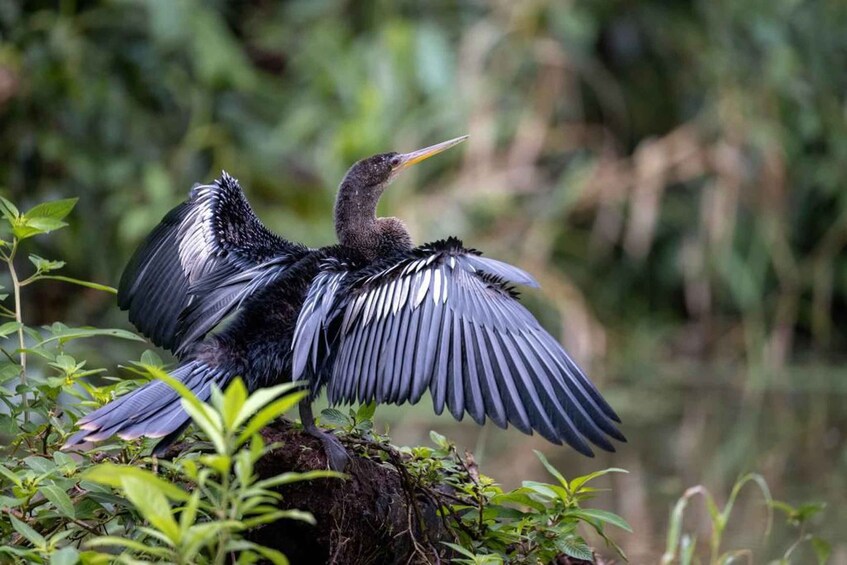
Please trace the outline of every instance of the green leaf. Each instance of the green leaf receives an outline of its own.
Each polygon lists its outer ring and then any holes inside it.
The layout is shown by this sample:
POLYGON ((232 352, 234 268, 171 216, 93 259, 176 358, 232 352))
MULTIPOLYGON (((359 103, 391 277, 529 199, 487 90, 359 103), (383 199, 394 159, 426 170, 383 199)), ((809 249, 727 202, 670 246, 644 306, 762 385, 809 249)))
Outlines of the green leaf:
POLYGON ((152 555, 163 558, 167 558, 171 557, 171 552, 164 548, 154 546, 149 544, 145 544, 138 541, 112 536, 102 536, 87 541, 85 546, 90 547, 113 546, 123 547, 143 553, 152 555))
POLYGON ((660 561, 662 565, 668 564, 673 562, 676 556, 678 547, 680 546, 682 533, 682 526, 685 510, 690 499, 688 490, 685 495, 679 498, 671 512, 667 534, 665 551, 660 561))
POLYGON ((460 554, 472 559, 475 557, 475 554, 469 550, 459 545, 447 542, 440 542, 449 547, 460 554))
POLYGON ((831 554, 832 550, 831 546, 828 542, 821 538, 814 535, 811 539, 811 543, 819 565, 824 565, 828 560, 831 554))
POLYGON ((55 220, 62 220, 72 211, 79 198, 70 198, 41 203, 35 206, 24 214, 24 217, 28 219, 39 218, 47 218, 55 220))
POLYGON ((376 401, 371 401, 370 403, 362 405, 358 408, 356 415, 356 421, 372 420, 374 416, 376 409, 376 401))
POLYGON ((141 337, 129 331, 118 329, 104 329, 88 327, 72 328, 57 323, 50 327, 52 335, 48 338, 41 341, 35 347, 41 347, 46 344, 55 341, 62 343, 66 343, 76 339, 100 336, 106 336, 135 341, 147 341, 141 337))
POLYGON ((53 461, 39 456, 28 456, 23 461, 28 467, 40 474, 46 474, 55 470, 56 466, 53 461))
POLYGON ((594 563, 594 554, 590 547, 581 539, 570 537, 572 538, 562 539, 556 541, 556 547, 563 553, 576 559, 587 561, 594 563))
POLYGON ((0 212, 10 223, 20 216, 20 213, 16 206, 10 201, 4 197, 0 196, 0 212))
POLYGON ((632 527, 622 518, 614 513, 598 509, 580 509, 567 512, 566 515, 580 518, 589 522, 595 521, 612 525, 632 533, 632 527))
POLYGON ((114 562, 115 556, 105 553, 89 550, 87 551, 83 551, 79 553, 79 565, 109 565, 114 562))
POLYGON ((536 494, 551 500, 559 498, 559 492, 563 491, 562 487, 534 481, 522 481, 522 487, 536 494), (555 489, 558 489, 558 493, 555 489))
POLYGON ((284 519, 288 519, 301 521, 314 525, 317 523, 314 517, 310 512, 297 510, 286 510, 284 511, 278 511, 268 512, 255 517, 242 519, 242 523, 245 528, 251 529, 261 525, 284 519))
POLYGON ((5 434, 8 436, 12 436, 17 435, 20 431, 19 424, 15 417, 8 414, 0 414, 0 434, 5 434))
POLYGON ((43 547, 46 545, 46 541, 44 537, 27 524, 21 521, 9 513, 8 517, 10 520, 14 529, 36 547, 43 547))
POLYGON ((51 554, 50 559, 50 565, 75 565, 78 561, 80 556, 78 550, 74 547, 70 546, 66 546, 51 554))
POLYGON ((295 405, 308 394, 306 390, 289 394, 284 397, 273 402, 262 409, 250 420, 241 433, 238 438, 237 442, 238 446, 248 440, 253 434, 257 433, 269 423, 275 419, 281 416, 295 405))
POLYGON ((496 495, 491 499, 491 504, 504 504, 506 503, 522 505, 531 508, 537 512, 541 513, 546 510, 546 506, 542 503, 535 500, 525 493, 518 490, 507 493, 496 495))
POLYGON ((337 426, 344 426, 350 423, 348 417, 338 410, 334 408, 328 408, 321 411, 321 423, 337 426))
POLYGON ((195 425, 199 427, 214 445, 216 450, 220 454, 224 454, 227 450, 225 441, 222 421, 218 413, 214 411, 211 407, 198 401, 195 403, 184 397, 181 400, 182 407, 192 419, 195 425))
POLYGON ((152 474, 144 476, 121 476, 121 483, 127 497, 150 524, 160 532, 175 546, 179 545, 181 537, 181 531, 173 517, 171 508, 165 495, 158 487, 157 481, 149 480, 152 474))
POLYGON ((21 498, 12 497, 0 495, 0 508, 4 507, 7 508, 16 508, 20 506, 24 503, 28 503, 30 499, 29 497, 21 498))
POLYGON ((740 491, 746 484, 751 482, 757 486, 762 494, 765 500, 767 511, 767 520, 765 532, 766 537, 770 533, 773 519, 772 497, 768 486, 763 476, 756 473, 748 473, 736 481, 731 492, 726 504, 717 517, 713 516, 716 508, 711 496, 706 496, 707 507, 712 516, 713 523, 719 525, 720 529, 723 529, 727 523, 736 499, 740 491))
POLYGON ((20 219, 14 222, 12 229, 13 234, 17 239, 22 240, 44 233, 42 230, 27 225, 20 219))
POLYGON ((288 472, 266 479, 256 482, 253 487, 267 489, 297 482, 325 478, 331 478, 346 479, 347 475, 335 471, 325 470, 315 470, 306 472, 288 472))
POLYGON ((142 354, 140 359, 141 365, 151 366, 160 368, 163 366, 163 362, 160 356, 151 350, 145 350, 142 354))
MULTIPOLYGON (((75 359, 71 356, 64 354, 60 354, 56 356, 54 361, 50 365, 60 370, 65 373, 69 373, 73 372, 79 368, 77 364, 75 359)), ((84 361, 81 365, 85 365, 84 361)))
POLYGON ((247 391, 242 378, 236 378, 227 388, 223 398, 222 416, 227 429, 231 430, 235 428, 235 424, 247 398, 247 391))
POLYGON ((9 554, 14 555, 20 557, 28 558, 33 558, 37 557, 37 553, 33 550, 29 549, 21 549, 13 547, 7 545, 5 546, 0 546, 0 555, 5 554, 9 554))
POLYGON ((21 372, 21 366, 17 364, 9 363, 3 363, 0 367, 0 384, 1 384, 13 379, 19 379, 21 372))
POLYGON ((809 519, 823 511, 826 507, 826 503, 805 503, 797 507, 795 514, 796 520, 801 523, 809 520, 809 519))
POLYGON ((14 484, 19 487, 22 485, 22 480, 13 472, 2 465, 0 465, 0 473, 14 484))
POLYGON ((680 565, 690 565, 694 563, 694 556, 696 549, 696 539, 687 534, 683 536, 680 545, 680 565))
POLYGON ((230 541, 226 546, 226 551, 238 553, 251 551, 259 554, 275 565, 288 565, 289 562, 285 555, 276 550, 262 546, 250 541, 241 539, 236 539, 230 541))
POLYGON ((30 254, 29 257, 30 262, 35 266, 38 271, 43 272, 48 272, 62 268, 66 263, 63 261, 58 261, 48 260, 34 254, 30 254))
POLYGON ((184 502, 189 500, 189 494, 179 487, 162 479, 150 472, 135 466, 125 465, 118 465, 111 463, 106 462, 97 464, 83 473, 82 478, 85 480, 119 489, 122 485, 121 479, 127 476, 136 477, 145 482, 154 484, 156 489, 162 492, 170 499, 184 502))
POLYGON ((61 467, 63 471, 68 472, 73 472, 78 466, 78 465, 75 459, 69 455, 60 451, 53 451, 53 457, 54 463, 59 467, 61 467))
POLYGON ((449 442, 444 435, 438 433, 434 431, 430 431, 430 438, 433 443, 439 448, 443 450, 448 450, 450 446, 449 442))
POLYGON ((70 518, 75 518, 75 512, 73 503, 65 490, 54 484, 39 486, 39 491, 54 505, 61 514, 70 518))
MULTIPOLYGON (((18 220, 18 224, 12 230, 17 233, 18 228, 28 237, 45 233, 49 233, 67 226, 68 224, 65 222, 51 218, 42 217, 28 218, 24 217, 18 220), (31 233, 33 229, 35 233, 31 233)), ((25 239, 25 237, 18 236, 21 239, 25 239)))
POLYGON ((229 455, 217 453, 219 454, 212 454, 204 455, 199 458, 199 461, 208 467, 210 467, 222 476, 229 474, 232 460, 229 455))
POLYGON ((0 325, 0 338, 2 338, 17 332, 22 325, 21 323, 14 321, 10 321, 0 325))
POLYGON ((259 389, 248 397, 243 406, 235 422, 236 428, 252 417, 263 407, 279 396, 301 386, 301 383, 285 383, 271 387, 259 389))
POLYGON ((190 499, 181 510, 180 515, 180 527, 184 534, 195 523, 200 500, 200 490, 195 490, 191 495, 190 499))
POLYGON ((533 450, 536 455, 550 474, 556 478, 560 483, 563 488, 570 493, 571 491, 568 482, 564 477, 547 459, 544 454, 537 450, 533 450))
POLYGON ((207 540, 218 535, 221 530, 242 530, 243 526, 241 522, 232 520, 219 520, 212 522, 207 522, 193 525, 188 531, 188 536, 201 540, 207 540))
POLYGON ((582 486, 595 479, 610 473, 628 473, 627 470, 620 468, 610 468, 598 471, 582 476, 574 478, 570 482, 570 491, 575 494, 579 492, 582 486))
POLYGON ((252 551, 254 551, 275 565, 289 565, 289 561, 283 553, 277 550, 264 546, 256 544, 252 551))
POLYGON ((151 375, 163 381, 176 391, 182 398, 181 403, 185 411, 189 414, 196 425, 202 429, 215 446, 218 453, 226 453, 226 447, 223 435, 222 422, 220 416, 209 406, 203 403, 181 382, 175 379, 166 372, 156 367, 146 367, 151 375))

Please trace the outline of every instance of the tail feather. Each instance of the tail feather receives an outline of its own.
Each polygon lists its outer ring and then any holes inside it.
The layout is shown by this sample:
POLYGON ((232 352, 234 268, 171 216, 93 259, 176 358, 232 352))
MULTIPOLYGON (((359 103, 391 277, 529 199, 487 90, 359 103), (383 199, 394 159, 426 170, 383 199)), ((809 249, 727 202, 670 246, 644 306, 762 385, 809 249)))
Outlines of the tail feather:
MULTIPOLYGON (((188 418, 178 397, 176 402, 164 403, 148 410, 131 419, 117 434, 122 439, 129 440, 144 436, 151 437, 164 437, 188 420, 188 418), (151 428, 150 422, 155 422, 155 427, 151 428)), ((185 383, 200 401, 206 402, 211 395, 211 386, 214 382, 207 380, 201 381, 198 388, 190 380, 185 383)), ((191 377, 195 379, 208 376, 202 371, 194 371, 191 377)))
MULTIPOLYGON (((170 439, 166 444, 164 439, 156 446, 156 452, 164 451, 190 423, 190 418, 183 408, 178 393, 162 381, 153 381, 132 392, 113 401, 81 419, 78 423, 81 430, 69 438, 62 449, 67 449, 87 441, 101 441, 115 435, 125 439, 135 439, 141 436, 170 439)), ((181 382, 203 402, 210 397, 212 383, 223 389, 231 378, 232 373, 193 359, 176 369, 171 375, 181 382)))
POLYGON ((188 420, 172 432, 162 438, 152 450, 152 455, 159 457, 164 456, 169 447, 178 439, 189 425, 191 423, 188 420))

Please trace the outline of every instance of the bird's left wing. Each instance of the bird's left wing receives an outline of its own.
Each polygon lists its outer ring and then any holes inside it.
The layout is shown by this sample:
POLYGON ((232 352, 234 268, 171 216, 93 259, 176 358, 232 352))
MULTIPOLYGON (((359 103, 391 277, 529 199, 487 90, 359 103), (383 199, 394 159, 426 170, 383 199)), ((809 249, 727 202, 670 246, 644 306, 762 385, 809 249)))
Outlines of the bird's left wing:
POLYGON ((306 247, 286 240, 269 231, 254 213, 237 180, 225 173, 210 185, 196 185, 191 191, 188 199, 168 213, 135 252, 122 276, 118 291, 118 305, 129 312, 129 318, 138 329, 155 343, 182 356, 211 329, 233 311, 249 293, 269 281, 310 251, 306 247))
POLYGON ((586 439, 604 449, 614 450, 607 437, 625 440, 614 424, 619 418, 588 379, 557 342, 518 301, 509 283, 537 286, 525 271, 463 248, 460 241, 453 239, 430 244, 360 271, 337 261, 328 262, 313 282, 297 322, 293 345, 293 378, 309 378, 315 390, 326 384, 330 402, 416 403, 428 388, 438 414, 446 407, 459 420, 466 411, 480 424, 488 417, 501 428, 511 424, 528 434, 535 430, 553 443, 565 442, 584 454, 592 455, 586 439))

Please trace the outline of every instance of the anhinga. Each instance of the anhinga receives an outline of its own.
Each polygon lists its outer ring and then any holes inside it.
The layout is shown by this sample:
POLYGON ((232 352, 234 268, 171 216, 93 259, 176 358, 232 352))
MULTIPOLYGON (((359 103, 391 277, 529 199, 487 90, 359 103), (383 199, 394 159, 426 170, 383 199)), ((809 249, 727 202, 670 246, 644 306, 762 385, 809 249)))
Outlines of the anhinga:
MULTIPOLYGON (((332 434, 318 432, 311 413, 311 399, 326 386, 330 403, 416 403, 428 389, 437 414, 446 407, 457 420, 466 412, 481 425, 487 417, 504 429, 509 423, 528 435, 535 431, 555 444, 567 443, 582 454, 593 455, 586 439, 607 451, 615 450, 608 437, 626 441, 615 425, 619 418, 578 366, 522 305, 511 285, 538 286, 529 274, 509 264, 483 257, 454 238, 414 247, 402 220, 376 217, 376 206, 384 190, 401 171, 465 140, 461 137, 408 154, 384 153, 359 161, 350 168, 339 187, 334 211, 339 244, 314 250, 285 240, 269 231, 254 214, 236 180, 225 173, 214 184, 194 186, 188 200, 167 214, 136 252, 121 278, 118 301, 136 327, 156 344, 173 351, 182 363, 171 373, 202 400, 209 399, 212 385, 223 389, 235 375, 243 376, 250 391, 290 380, 306 380, 312 393, 300 406, 301 420, 309 432, 322 438, 332 467, 344 468, 346 453, 332 434), (220 332, 209 333, 229 315, 236 314, 220 332)), ((176 393, 162 381, 151 382, 78 420, 81 430, 65 446, 117 436, 128 440, 142 436, 163 438, 154 452, 162 452, 189 424, 176 393)))

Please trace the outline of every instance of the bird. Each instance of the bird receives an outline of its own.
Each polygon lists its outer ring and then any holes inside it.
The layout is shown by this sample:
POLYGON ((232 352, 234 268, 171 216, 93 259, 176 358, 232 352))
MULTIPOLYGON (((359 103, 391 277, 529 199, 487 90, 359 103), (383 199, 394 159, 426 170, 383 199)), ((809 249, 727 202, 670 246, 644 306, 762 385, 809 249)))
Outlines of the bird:
MULTIPOLYGON (((405 170, 466 140, 465 135, 409 153, 385 152, 358 161, 347 171, 338 189, 334 209, 336 244, 313 249, 287 240, 266 228, 251 208, 238 181, 225 172, 211 184, 193 186, 188 199, 169 212, 135 251, 121 277, 117 302, 138 330, 155 344, 174 353, 179 364, 170 374, 205 402, 215 387, 222 389, 240 375, 250 392, 283 382, 302 382, 310 393, 298 405, 304 431, 321 439, 331 469, 344 469, 349 457, 335 435, 316 426, 311 404, 324 388, 330 403, 417 404, 428 390, 437 415, 446 409, 459 421, 467 414, 480 425, 489 420, 501 428, 512 426, 527 434, 537 433, 554 444, 567 444, 583 455, 594 456, 590 443, 608 452, 616 449, 611 440, 627 441, 617 427, 622 421, 579 366, 519 301, 517 286, 538 287, 534 277, 518 267, 483 255, 454 237, 415 246, 405 224, 396 217, 376 217, 377 204, 389 184, 405 170)), ((67 440, 65 448, 109 438, 161 438, 152 453, 160 456, 191 423, 174 390, 158 379, 115 399, 78 420, 79 431, 67 440)))

